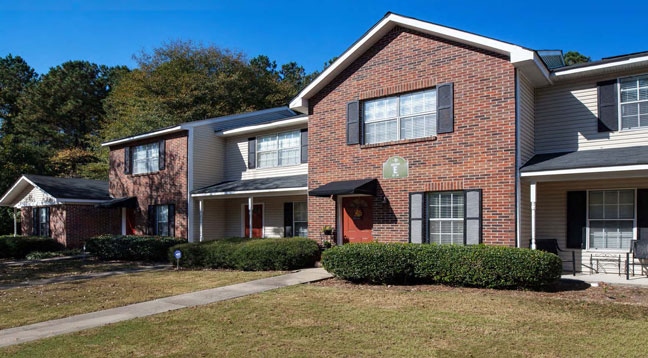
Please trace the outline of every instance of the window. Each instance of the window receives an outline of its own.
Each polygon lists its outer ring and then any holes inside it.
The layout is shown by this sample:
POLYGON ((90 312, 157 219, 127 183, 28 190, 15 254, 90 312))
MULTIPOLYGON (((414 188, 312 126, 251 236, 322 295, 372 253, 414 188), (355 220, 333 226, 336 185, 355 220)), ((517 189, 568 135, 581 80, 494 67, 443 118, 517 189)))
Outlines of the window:
POLYGON ((429 242, 440 244, 464 244, 464 192, 459 191, 455 192, 433 192, 427 194, 429 226, 429 242))
POLYGON ((626 78, 619 80, 621 124, 622 129, 629 129, 644 128, 648 127, 648 75, 626 78))
POLYGON ((137 146, 133 148, 133 167, 132 174, 139 174, 155 172, 159 170, 159 142, 149 144, 137 146))
POLYGON ((33 227, 32 234, 35 236, 50 237, 50 207, 40 207, 38 208, 33 208, 32 213, 33 227))
POLYGON ((307 219, 308 215, 307 202, 293 202, 293 226, 296 230, 294 232, 295 236, 304 237, 308 237, 308 231, 307 226, 308 228, 307 219))
POLYGON ((283 166, 296 165, 301 163, 301 135, 299 130, 258 137, 256 141, 257 164, 258 168, 265 168, 283 166))
POLYGON ((168 236, 175 236, 174 227, 174 205, 170 204, 171 205, 153 205, 149 206, 149 231, 151 235, 168 236))
POLYGON ((364 128, 364 143, 369 144, 433 136, 437 135, 437 94, 436 89, 405 94, 400 96, 377 99, 364 102, 363 114, 364 128))
POLYGON ((588 216, 589 238, 589 248, 596 249, 611 249, 628 250, 630 246, 630 241, 634 238, 633 229, 635 225, 635 193, 633 189, 627 190, 613 190, 589 191, 588 196, 588 216))

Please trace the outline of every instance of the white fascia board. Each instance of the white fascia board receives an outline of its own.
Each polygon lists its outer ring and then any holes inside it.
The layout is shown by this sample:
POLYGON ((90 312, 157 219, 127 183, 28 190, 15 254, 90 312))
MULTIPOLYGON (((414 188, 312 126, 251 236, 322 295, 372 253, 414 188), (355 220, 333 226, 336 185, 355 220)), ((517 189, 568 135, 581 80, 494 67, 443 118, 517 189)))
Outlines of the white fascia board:
POLYGON ((618 67, 620 67, 637 64, 644 64, 648 65, 648 56, 643 56, 641 57, 633 58, 621 61, 605 63, 597 65, 587 66, 566 70, 555 72, 554 71, 553 76, 557 79, 568 78, 575 75, 583 75, 587 74, 591 72, 594 73, 601 70, 612 70, 618 67))
POLYGON ((571 169, 550 170, 533 172, 522 172, 520 177, 534 177, 557 176, 564 175, 583 174, 604 173, 608 173, 626 171, 637 171, 648 170, 648 165, 644 164, 642 165, 616 166, 604 167, 579 168, 571 169))
POLYGON ((192 194, 191 196, 194 198, 221 197, 234 196, 243 196, 253 194, 265 194, 263 196, 274 196, 271 194, 284 194, 287 192, 291 192, 307 194, 308 187, 299 187, 295 188, 287 188, 264 190, 233 191, 226 192, 208 193, 192 194))
POLYGON ((270 129, 287 127, 297 125, 304 124, 308 124, 308 118, 307 114, 302 116, 296 117, 286 120, 278 121, 270 123, 255 125, 237 128, 220 132, 216 132, 216 135, 222 137, 258 132, 270 129))
POLYGON ((55 198, 57 202, 57 204, 97 204, 105 202, 107 200, 87 199, 61 199, 55 198))
MULTIPOLYGON (((536 52, 516 45, 455 29, 446 27, 423 21, 394 14, 389 14, 373 27, 346 51, 330 66, 308 86, 304 89, 290 102, 289 107, 294 110, 306 113, 308 104, 307 100, 321 89, 334 77, 341 72, 353 61, 359 57, 385 34, 396 26, 400 26, 432 35, 510 56, 510 61, 514 64, 533 60, 536 52)), ((540 62, 534 61, 541 68, 545 68, 540 62)))
POLYGON ((145 139, 162 135, 172 133, 178 132, 184 129, 182 126, 177 126, 165 129, 147 133, 130 137, 125 138, 103 143, 100 145, 103 147, 116 145, 135 141, 145 139))
POLYGON ((16 193, 13 192, 21 185, 21 189, 17 191, 21 191, 24 189, 25 183, 32 185, 33 187, 37 187, 36 185, 29 180, 23 175, 4 195, 0 200, 0 206, 11 206, 10 202, 6 202, 9 196, 16 193))

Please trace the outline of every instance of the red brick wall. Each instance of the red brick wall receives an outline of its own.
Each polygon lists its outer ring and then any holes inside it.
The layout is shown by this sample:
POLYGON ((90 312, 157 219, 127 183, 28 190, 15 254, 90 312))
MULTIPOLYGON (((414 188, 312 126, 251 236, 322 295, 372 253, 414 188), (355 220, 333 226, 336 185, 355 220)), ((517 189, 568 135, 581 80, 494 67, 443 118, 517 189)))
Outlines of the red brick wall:
MULTIPOLYGON (((315 188, 328 182, 372 177, 379 178, 379 194, 389 198, 389 205, 382 205, 377 197, 374 201, 374 215, 373 238, 379 241, 408 241, 408 192, 459 189, 483 189, 483 239, 485 243, 515 246, 515 94, 514 69, 507 58, 500 55, 400 28, 395 28, 351 65, 320 92, 309 100, 310 111, 309 130, 309 188, 315 188), (346 103, 355 100, 361 100, 432 87, 447 82, 454 82, 454 132, 427 139, 363 146, 345 144, 346 103), (405 179, 382 179, 382 163, 395 154, 409 160, 409 176, 405 179)), ((335 203, 329 198, 309 197, 309 224, 311 236, 316 238, 322 225, 335 223, 335 203)))
MULTIPOLYGON (((85 239, 102 234, 121 234, 121 213, 119 208, 107 209, 94 208, 92 205, 79 205, 67 204, 69 205, 50 206, 50 236, 62 244, 69 248, 81 248, 85 239)), ((21 208, 21 227, 23 235, 32 235, 33 228, 32 207, 21 208)))
POLYGON ((183 131, 136 142, 132 142, 125 145, 117 145, 110 148, 110 171, 109 175, 110 193, 113 197, 127 197, 134 196, 138 197, 139 210, 136 210, 135 221, 136 234, 142 235, 147 233, 148 205, 158 205, 175 204, 175 236, 187 238, 187 182, 188 178, 187 133, 183 131), (165 138, 165 169, 154 173, 133 175, 124 173, 124 147, 133 146, 155 142, 165 138))

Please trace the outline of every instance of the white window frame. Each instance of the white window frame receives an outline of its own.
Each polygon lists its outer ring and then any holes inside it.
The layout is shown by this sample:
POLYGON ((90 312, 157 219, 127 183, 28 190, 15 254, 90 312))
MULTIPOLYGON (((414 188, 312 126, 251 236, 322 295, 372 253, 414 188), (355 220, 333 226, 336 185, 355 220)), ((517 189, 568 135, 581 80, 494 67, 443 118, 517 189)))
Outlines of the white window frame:
MULTIPOLYGON (((427 230, 427 242, 439 244, 441 243, 432 240, 432 234, 430 230, 431 226, 431 222, 461 222, 463 226, 461 238, 461 242, 454 242, 454 225, 451 225, 452 229, 451 236, 452 245, 465 245, 465 221, 466 199, 465 191, 457 190, 453 191, 436 191, 426 192, 425 203, 426 212, 425 213, 428 225, 427 230), (433 195, 440 195, 442 194, 453 194, 452 199, 456 195, 460 194, 463 198, 462 208, 463 210, 461 216, 457 218, 452 217, 450 218, 431 218, 431 202, 430 197, 433 195)), ((451 213, 454 213, 454 200, 452 200, 451 209, 451 213)))
POLYGON ((627 252, 629 249, 601 248, 596 248, 591 246, 591 228, 590 221, 607 221, 604 219, 590 219, 590 193, 593 192, 618 191, 633 191, 633 220, 625 219, 609 219, 609 221, 632 221, 632 236, 631 240, 637 240, 637 192, 636 188, 607 188, 605 189, 591 189, 586 191, 587 196, 586 201, 587 202, 586 209, 586 249, 594 251, 617 252, 627 252))
POLYGON ((638 126, 630 128, 624 128, 623 123, 623 104, 637 104, 647 102, 648 104, 648 100, 640 100, 638 99, 634 101, 622 102, 622 92, 621 85, 622 81, 632 80, 636 82, 637 81, 642 78, 648 79, 648 74, 639 75, 626 77, 617 78, 617 103, 618 117, 619 127, 620 131, 626 131, 643 130, 648 129, 648 126, 640 126, 639 110, 638 113, 638 126))
POLYGON ((170 229, 169 224, 169 209, 170 209, 169 205, 156 205, 155 213, 156 217, 155 226, 156 224, 155 231, 155 235, 162 235, 161 232, 160 228, 161 226, 166 229, 166 233, 162 236, 169 236, 170 229), (164 208, 166 208, 166 216, 163 218, 166 220, 162 221, 160 220, 163 207, 164 208))
POLYGON ((301 130, 300 129, 282 132, 280 132, 256 137, 256 160, 258 169, 292 166, 301 164, 301 130), (280 148, 280 136, 286 134, 295 135, 298 139, 295 146, 280 148), (290 163, 286 164, 282 163, 282 152, 287 152, 289 151, 295 151, 297 154, 297 159, 295 163, 290 163), (274 137, 275 143, 275 149, 261 150, 262 140, 260 139, 274 137), (274 162, 270 165, 264 165, 264 161, 261 160, 261 154, 276 153, 274 162))
POLYGON ((411 139, 430 137, 436 136, 438 129, 436 125, 437 119, 437 106, 436 102, 438 101, 437 88, 432 88, 419 91, 404 93, 399 95, 386 97, 363 101, 362 106, 362 122, 363 144, 374 144, 411 139), (415 117, 424 117, 427 116, 433 116, 434 127, 434 131, 428 135, 415 136, 403 138, 401 131, 402 131, 402 122, 403 120, 415 117), (420 112, 405 114, 401 114, 402 98, 418 94, 423 94, 429 92, 434 92, 434 101, 435 105, 429 110, 420 112), (391 121, 396 121, 396 137, 394 140, 376 141, 369 141, 367 135, 367 124, 384 123, 390 122, 391 121), (366 120, 367 106, 384 101, 392 100, 396 98, 396 115, 377 119, 366 120))
POLYGON ((133 147, 132 160, 132 175, 141 174, 153 173, 159 171, 159 159, 160 153, 159 142, 153 142, 155 143, 150 143, 133 147), (138 152, 143 150, 146 153, 144 158, 137 158, 138 152), (143 166, 144 168, 140 170, 138 163, 145 163, 143 166), (153 152, 156 155, 152 155, 153 152))
POLYGON ((305 235, 302 236, 307 238, 308 234, 308 206, 306 201, 301 201, 299 202, 293 202, 293 232, 293 236, 301 237, 302 235, 299 235, 297 228, 297 223, 305 223, 306 225, 306 231, 305 235), (299 204, 297 203, 304 204, 306 211, 306 220, 296 220, 296 205, 294 204, 299 204))

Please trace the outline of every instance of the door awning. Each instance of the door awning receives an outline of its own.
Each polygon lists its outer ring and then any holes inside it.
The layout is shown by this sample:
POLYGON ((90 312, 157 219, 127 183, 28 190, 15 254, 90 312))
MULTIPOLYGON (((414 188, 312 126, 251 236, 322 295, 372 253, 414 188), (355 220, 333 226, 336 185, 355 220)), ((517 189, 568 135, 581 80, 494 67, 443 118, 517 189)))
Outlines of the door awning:
POLYGON ((96 208, 137 208, 137 197, 123 197, 121 198, 116 198, 111 200, 105 201, 95 205, 96 208))
POLYGON ((328 197, 332 195, 361 194, 376 196, 377 187, 377 179, 370 179, 351 180, 330 182, 310 191, 308 196, 328 197))

